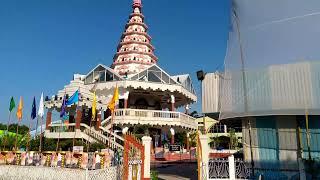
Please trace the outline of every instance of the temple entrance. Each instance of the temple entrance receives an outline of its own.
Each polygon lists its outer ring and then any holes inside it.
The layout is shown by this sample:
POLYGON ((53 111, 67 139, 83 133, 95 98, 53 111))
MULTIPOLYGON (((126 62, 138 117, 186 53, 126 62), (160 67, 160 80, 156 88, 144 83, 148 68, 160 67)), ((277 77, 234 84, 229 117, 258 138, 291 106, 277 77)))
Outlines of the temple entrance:
POLYGON ((139 98, 141 99, 137 99, 134 105, 136 108, 137 109, 148 109, 149 105, 146 99, 144 98, 139 98))

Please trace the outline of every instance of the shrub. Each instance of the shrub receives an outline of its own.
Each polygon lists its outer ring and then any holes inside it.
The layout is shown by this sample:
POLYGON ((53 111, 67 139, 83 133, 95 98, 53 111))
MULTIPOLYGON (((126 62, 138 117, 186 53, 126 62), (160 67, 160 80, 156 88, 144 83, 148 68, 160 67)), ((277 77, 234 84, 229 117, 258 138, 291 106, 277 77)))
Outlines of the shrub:
POLYGON ((158 172, 154 170, 152 170, 151 173, 151 180, 158 180, 158 172))

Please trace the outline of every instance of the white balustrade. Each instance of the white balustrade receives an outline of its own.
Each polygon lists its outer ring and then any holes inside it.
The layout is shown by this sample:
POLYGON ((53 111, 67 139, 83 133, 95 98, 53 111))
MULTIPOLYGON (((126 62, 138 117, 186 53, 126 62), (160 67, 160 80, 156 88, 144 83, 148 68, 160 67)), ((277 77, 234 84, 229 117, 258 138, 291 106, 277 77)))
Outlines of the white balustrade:
POLYGON ((68 129, 65 131, 70 132, 74 132, 75 130, 75 123, 66 124, 62 124, 58 123, 59 124, 51 124, 49 125, 50 129, 50 132, 63 132, 66 127, 68 129))
POLYGON ((195 118, 192 117, 180 112, 166 111, 151 110, 131 109, 117 109, 115 112, 115 119, 114 119, 116 123, 130 123, 134 124, 137 123, 133 121, 139 121, 138 123, 149 121, 145 123, 147 124, 151 124, 156 123, 156 124, 163 123, 170 123, 170 125, 176 125, 183 126, 189 128, 196 128, 196 125, 195 118), (119 122, 126 120, 127 120, 127 122, 119 122))
POLYGON ((84 131, 84 133, 94 138, 93 140, 97 140, 103 142, 104 144, 108 144, 109 147, 114 148, 118 148, 123 149, 123 146, 120 144, 114 141, 114 138, 110 137, 106 137, 104 134, 99 131, 97 131, 93 128, 91 128, 87 125, 82 123, 80 125, 85 128, 84 131))

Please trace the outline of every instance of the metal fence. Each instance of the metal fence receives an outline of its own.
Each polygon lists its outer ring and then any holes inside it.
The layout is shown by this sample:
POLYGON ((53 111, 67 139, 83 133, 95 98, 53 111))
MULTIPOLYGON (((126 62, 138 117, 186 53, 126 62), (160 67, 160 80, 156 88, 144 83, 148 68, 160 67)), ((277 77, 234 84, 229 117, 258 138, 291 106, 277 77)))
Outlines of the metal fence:
POLYGON ((247 162, 246 162, 241 159, 236 159, 235 162, 235 174, 237 179, 247 179, 251 177, 252 173, 251 165, 247 162))
POLYGON ((300 177, 299 170, 297 169, 284 169, 274 168, 275 169, 268 168, 270 169, 262 168, 254 168, 254 170, 255 174, 253 176, 251 166, 249 162, 245 162, 244 160, 240 159, 234 159, 233 157, 225 159, 210 159, 208 168, 209 172, 209 179, 216 179, 214 180, 221 179, 255 179, 261 176, 266 179, 299 179, 300 177))
POLYGON ((209 172, 209 179, 228 179, 230 178, 229 173, 229 163, 228 159, 213 159, 209 160, 208 168, 209 172))

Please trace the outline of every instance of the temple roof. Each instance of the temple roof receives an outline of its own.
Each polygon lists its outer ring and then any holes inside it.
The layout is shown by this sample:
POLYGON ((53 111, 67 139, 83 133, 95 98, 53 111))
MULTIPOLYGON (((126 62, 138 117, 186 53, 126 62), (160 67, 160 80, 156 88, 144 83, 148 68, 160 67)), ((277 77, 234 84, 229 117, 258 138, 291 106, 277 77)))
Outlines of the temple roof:
POLYGON ((133 11, 130 15, 128 21, 125 26, 125 29, 120 39, 120 41, 117 47, 117 51, 115 55, 114 55, 112 67, 114 71, 121 75, 132 76, 132 75, 140 72, 157 63, 158 59, 155 55, 154 52, 155 49, 151 43, 151 37, 147 32, 148 28, 144 21, 144 17, 142 13, 142 4, 141 0, 133 0, 133 6, 132 4, 133 11))
POLYGON ((195 92, 192 82, 192 80, 189 74, 185 74, 181 75, 177 75, 173 76, 170 77, 176 81, 176 82, 180 84, 185 88, 191 92, 195 94, 195 92))

